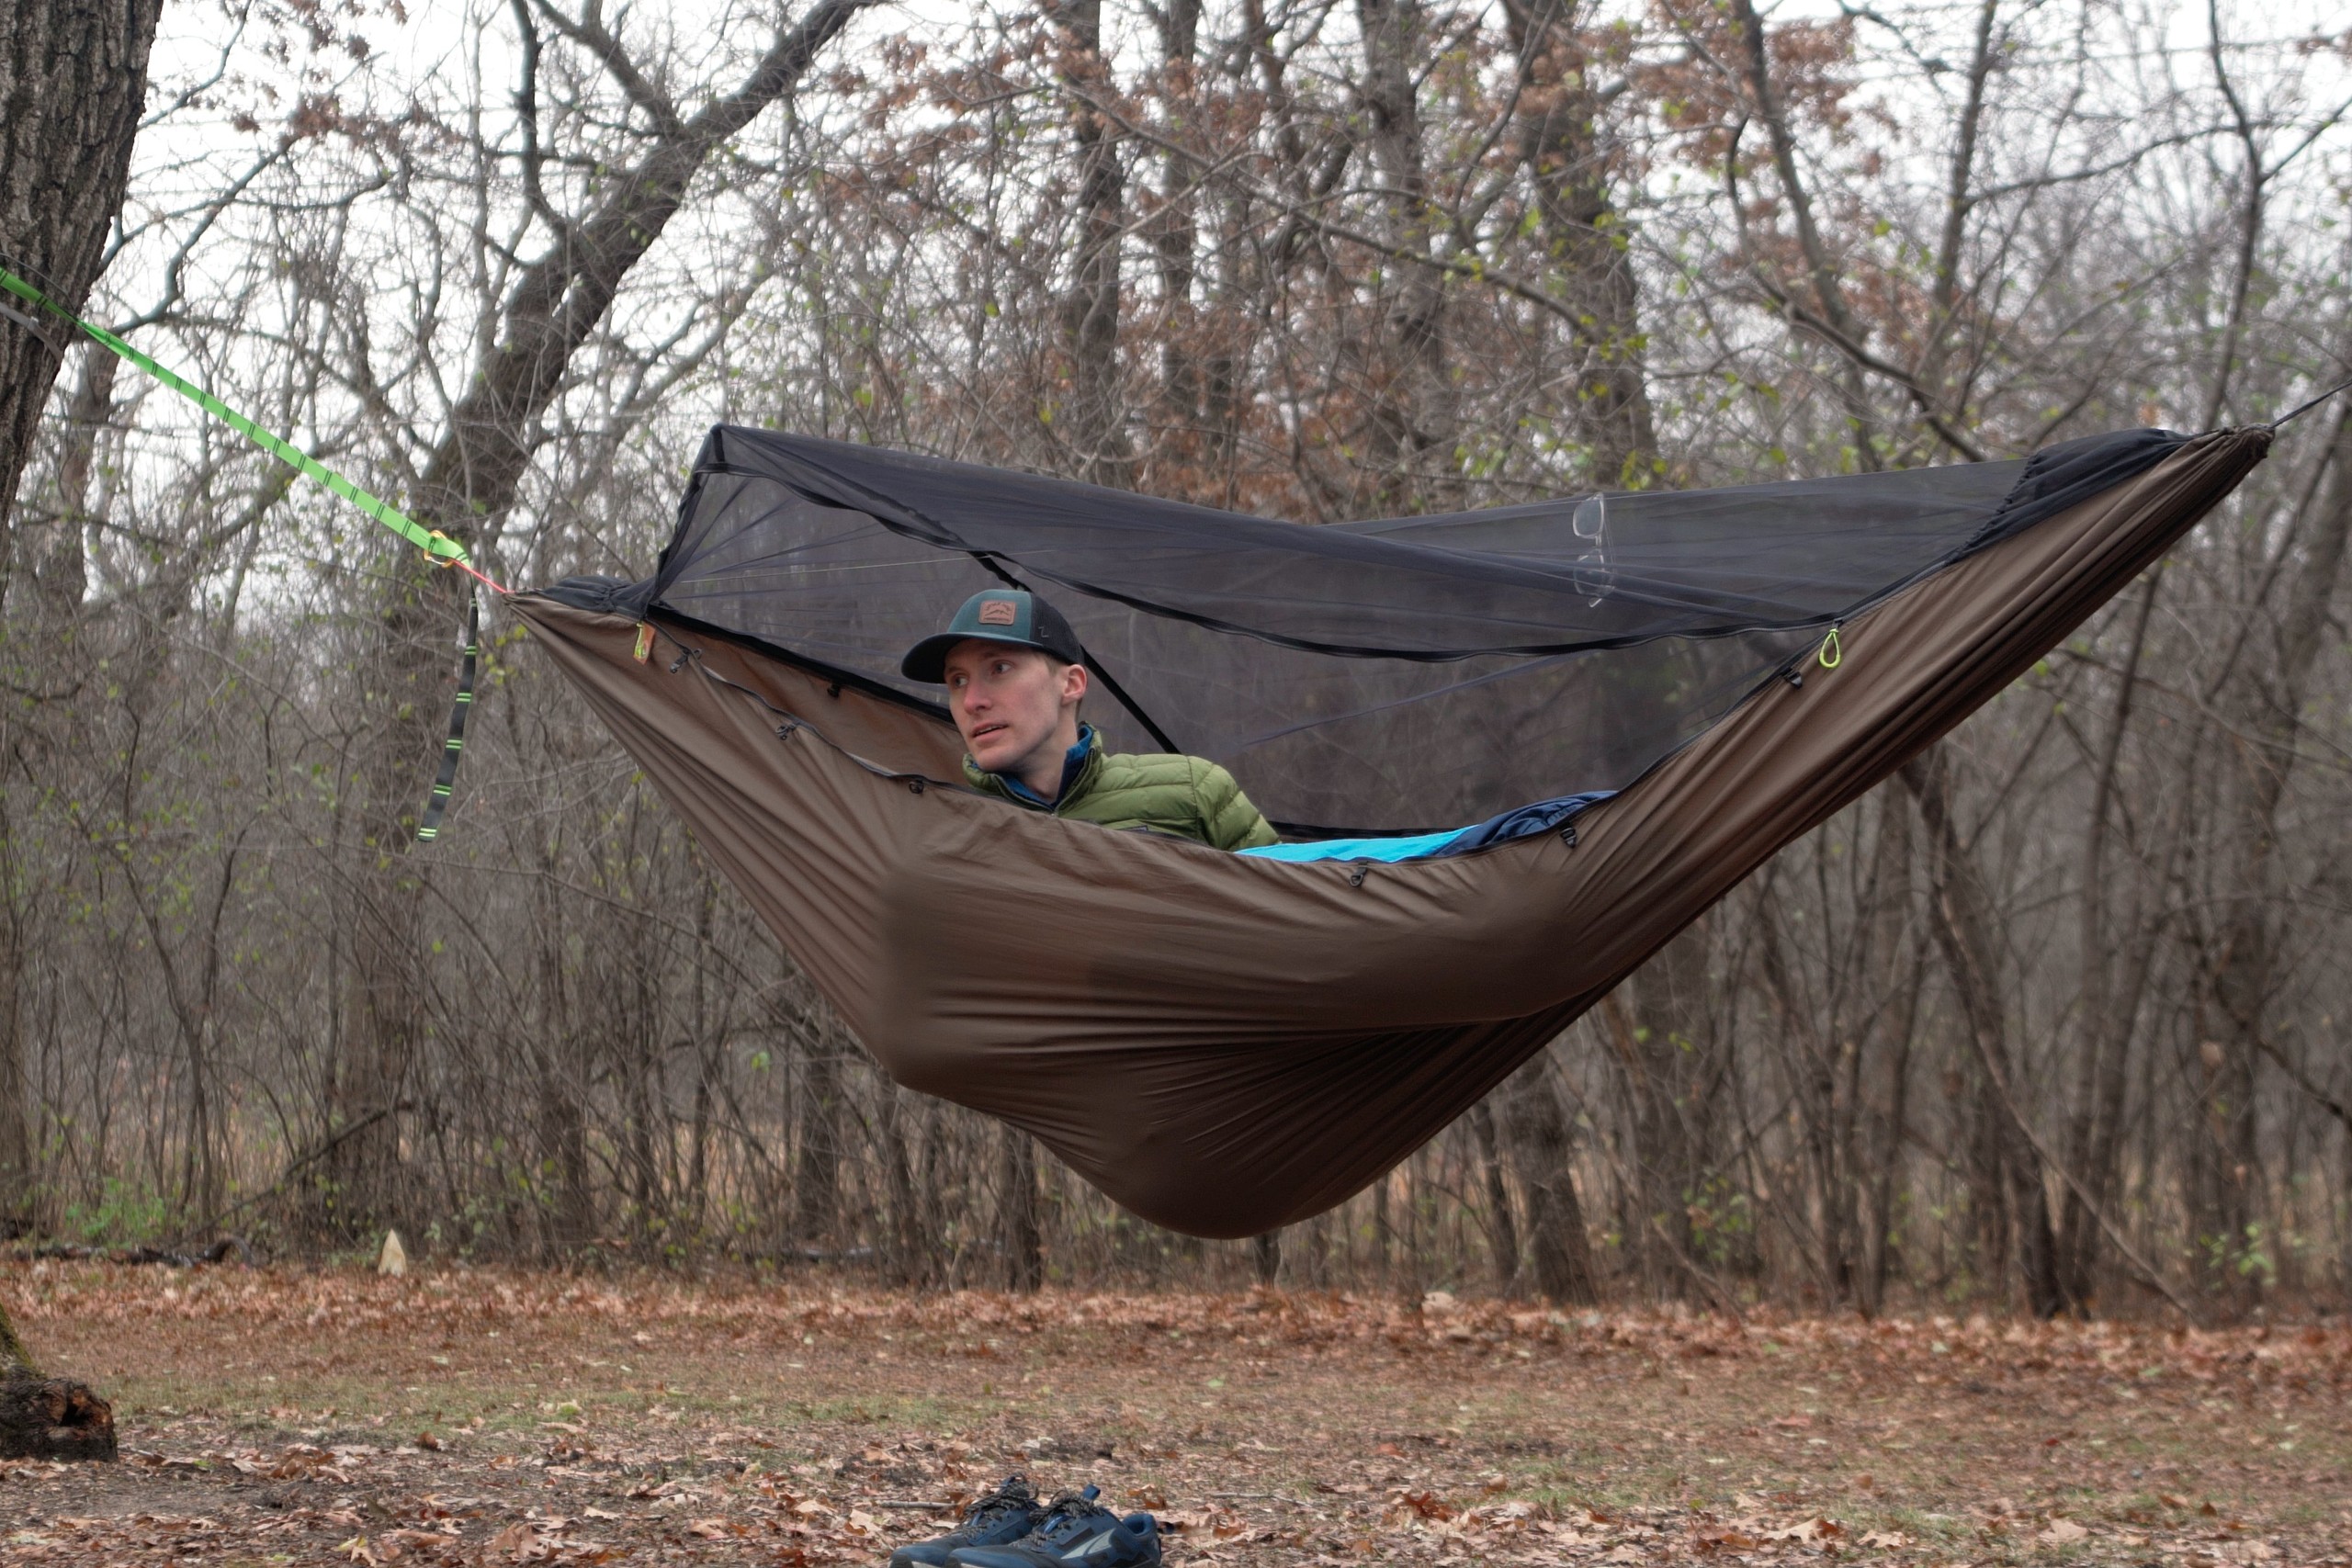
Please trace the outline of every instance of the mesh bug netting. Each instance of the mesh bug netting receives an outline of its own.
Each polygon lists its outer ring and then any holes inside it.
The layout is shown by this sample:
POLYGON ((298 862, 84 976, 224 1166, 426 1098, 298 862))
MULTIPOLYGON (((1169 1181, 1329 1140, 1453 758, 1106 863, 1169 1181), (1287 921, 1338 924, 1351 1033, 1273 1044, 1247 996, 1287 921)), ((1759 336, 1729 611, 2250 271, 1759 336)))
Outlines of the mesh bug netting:
POLYGON ((1706 491, 1613 494, 1453 514, 1317 526, 1277 522, 1041 477, 776 433, 722 426, 709 435, 659 570, 643 582, 576 584, 574 598, 637 615, 657 609, 936 713, 937 689, 902 681, 898 660, 976 590, 1012 581, 1044 592, 1071 619, 1104 686, 1088 710, 1114 750, 1188 751, 1226 764, 1268 816, 1295 835, 1433 832, 1564 794, 1622 788, 1814 649, 1827 628, 1914 580, 2154 464, 2183 439, 2164 431, 2129 432, 2055 447, 2033 458, 1706 491))
POLYGON ((1011 1121, 1136 1214, 1202 1235, 1253 1235, 1335 1204, 1449 1123, 1770 855, 1874 786, 2024 671, 2154 560, 2263 458, 2270 433, 2258 427, 2181 439, 2152 431, 2100 439, 2010 464, 1336 527, 1288 525, 865 449, 724 429, 712 438, 658 574, 639 583, 585 579, 508 601, 800 967, 897 1082, 1011 1121), (1572 790, 1615 789, 1560 831, 1499 832, 1470 850, 1386 860, 1311 854, 1294 863, 1016 808, 959 783, 960 738, 922 691, 896 682, 899 653, 999 571, 1052 594, 1131 701, 1091 704, 1121 744, 1187 746, 1226 761, 1278 817, 1319 828, 1448 828, 1572 790), (1846 657, 1785 682, 1836 623, 1846 657))

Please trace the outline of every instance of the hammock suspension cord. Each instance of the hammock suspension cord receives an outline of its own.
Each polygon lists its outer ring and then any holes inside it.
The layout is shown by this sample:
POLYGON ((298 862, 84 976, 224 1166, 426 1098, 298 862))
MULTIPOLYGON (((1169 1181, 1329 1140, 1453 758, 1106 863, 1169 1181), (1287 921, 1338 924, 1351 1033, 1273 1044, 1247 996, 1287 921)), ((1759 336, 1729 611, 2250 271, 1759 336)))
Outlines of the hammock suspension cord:
MULTIPOLYGON (((434 842, 451 794, 471 701, 479 652, 479 587, 487 587, 503 598, 509 591, 477 569, 464 546, 440 530, 426 528, 319 460, 230 407, 207 389, 173 372, 113 333, 74 314, 11 267, 0 264, 0 289, 89 338, 162 385, 176 392, 418 548, 430 565, 464 571, 470 578, 458 688, 440 768, 415 835, 418 842, 434 842)), ((0 300, 0 314, 55 347, 42 322, 0 300)))

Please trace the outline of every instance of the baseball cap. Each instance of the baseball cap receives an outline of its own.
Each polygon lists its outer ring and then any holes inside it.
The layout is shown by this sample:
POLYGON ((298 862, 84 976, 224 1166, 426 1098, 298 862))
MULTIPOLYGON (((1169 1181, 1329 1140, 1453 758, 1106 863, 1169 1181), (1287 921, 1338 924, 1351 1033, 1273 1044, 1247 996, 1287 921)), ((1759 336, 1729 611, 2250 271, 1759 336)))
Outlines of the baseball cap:
POLYGON ((1039 649, 1067 663, 1083 663, 1084 650, 1069 623, 1051 604, 1023 589, 989 589, 973 595, 958 609, 946 629, 916 644, 901 660, 901 672, 907 679, 933 684, 944 682, 944 660, 950 649, 965 640, 977 639, 1039 649))

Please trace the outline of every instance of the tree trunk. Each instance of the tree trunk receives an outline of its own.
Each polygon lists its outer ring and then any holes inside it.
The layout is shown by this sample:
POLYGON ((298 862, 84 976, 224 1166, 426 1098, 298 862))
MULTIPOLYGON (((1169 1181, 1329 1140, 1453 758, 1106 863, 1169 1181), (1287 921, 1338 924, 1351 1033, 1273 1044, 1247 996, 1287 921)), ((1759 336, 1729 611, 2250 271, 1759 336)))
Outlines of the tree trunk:
MULTIPOLYGON (((1189 188, 1195 176, 1192 159, 1172 150, 1162 160, 1160 208, 1152 220, 1148 235, 1158 265, 1161 314, 1158 328, 1161 365, 1159 393, 1162 431, 1155 444, 1181 468, 1197 469, 1203 457, 1204 380, 1198 352, 1198 325, 1193 299, 1197 272, 1198 225, 1194 199, 1189 188)), ((1198 102, 1196 52, 1203 0, 1170 0, 1152 12, 1161 36, 1161 87, 1173 136, 1182 137, 1198 130, 1192 115, 1198 102)))
MULTIPOLYGON (((710 154, 796 86, 820 51, 868 0, 819 0, 794 27, 781 30, 741 82, 687 117, 629 67, 653 124, 639 159, 603 182, 588 211, 561 218, 561 231, 540 256, 519 271, 441 439, 428 456, 409 511, 421 523, 475 547, 496 539, 573 357, 601 324, 629 272, 659 239, 710 154)), ((361 698, 380 721, 359 745, 355 795, 368 873, 358 879, 362 930, 354 948, 345 1030, 334 1085, 336 1120, 347 1124, 401 1100, 426 1029, 424 976, 416 956, 424 949, 424 868, 413 854, 414 830, 448 708, 451 640, 464 592, 456 572, 429 569, 413 549, 388 549, 380 602, 361 698)), ((335 1184, 347 1198, 346 1227, 369 1229, 393 1219, 406 1184, 398 1117, 385 1116, 337 1147, 335 1184)), ((626 60, 594 9, 560 26, 594 53, 626 60)), ((536 189, 536 163, 523 172, 536 189)))
MULTIPOLYGON (((1380 268, 1385 352, 1395 356, 1394 387, 1383 389, 1374 412, 1373 446, 1388 468, 1374 504, 1383 510, 1409 511, 1450 506, 1460 498, 1457 400, 1448 370, 1443 276, 1435 267, 1401 261, 1380 268)), ((1429 19, 1420 0, 1356 0, 1365 67, 1359 89, 1368 112, 1368 141, 1385 209, 1385 239, 1402 257, 1431 257, 1438 220, 1433 210, 1415 86, 1429 42, 1429 19)))
MULTIPOLYGON (((126 187, 129 164, 145 100, 147 66, 162 0, 127 0, 109 6, 17 0, 0 17, 0 228, 10 261, 63 308, 80 312, 99 271, 126 187)), ((0 1390, 0 1456, 113 1457, 111 1408, 85 1388, 40 1381, 4 1310, 0 1310, 0 1352, 9 1366, 0 1390)), ((0 321, 0 609, 7 604, 15 563, 16 502, 24 468, 36 446, 66 337, 53 327, 39 334, 0 321)), ((0 1004, 0 1198, 13 1214, 28 1198, 30 1122, 22 1062, 20 932, 11 913, 0 1004)), ((13 867, 17 858, 13 823, 0 817, 0 867, 13 867)), ((17 737, 0 725, 0 757, 17 757, 17 737)))
POLYGON ((1816 1246, 1815 1260, 1824 1304, 1841 1308, 1852 1299, 1859 1266, 1855 1240, 1855 1101, 1860 1057, 1860 1043, 1834 1008, 1826 1018, 1812 1016, 1790 970, 1781 937, 1787 918, 1770 868, 1765 871, 1752 920, 1754 946, 1774 1016, 1777 1043, 1790 1085, 1798 1142, 1811 1182, 1816 1246))
POLYGON ((0 1459, 31 1459, 51 1461, 111 1461, 117 1457, 117 1442, 111 1404, 85 1384, 66 1379, 45 1379, 21 1365, 0 1367, 0 1459))
POLYGON ((1948 767, 1940 743, 1905 766, 1900 774, 1917 802, 1928 833, 1932 874, 1934 928, 1984 1075, 1991 1146, 1996 1152, 2029 1306, 2038 1317, 2053 1317, 2065 1304, 2057 1272, 2055 1239, 2040 1156, 2027 1134, 2003 1000, 1998 988, 1997 911, 1958 833, 1951 807, 1948 767))
POLYGON ((842 1091, 838 1057, 828 1041, 806 1055, 798 1105, 798 1146, 794 1185, 797 1237, 806 1245, 820 1245, 832 1239, 839 1214, 839 1172, 843 1154, 841 1134, 842 1091))
MULTIPOLYGON (((2102 1241, 2098 1214, 2108 1211, 2118 1183, 2126 1095, 2143 1000, 2169 919, 2158 894, 2122 935, 2110 931, 2108 917, 2113 892, 2107 854, 2124 732, 2138 685, 2138 672, 2164 569, 2151 577, 2134 616, 2133 638, 2125 659, 2114 720, 2099 758, 2086 839, 2080 944, 2083 978, 2075 1094, 2063 1155, 2084 1185, 2083 1192, 2069 1189, 2063 1208, 2061 1282, 2071 1311, 2086 1316, 2095 1293, 2102 1241)), ((2195 792, 2185 784, 2177 793, 2160 839, 2163 859, 2144 885, 2160 890, 2170 882, 2188 838, 2187 824, 2195 792)), ((2192 740, 2183 753, 2194 759, 2202 749, 2192 740)))
POLYGON ((1631 262, 1630 232, 1611 198, 1609 158, 1597 125, 1600 104, 1590 80, 1592 65, 1579 28, 1576 0, 1506 0, 1509 29, 1522 77, 1517 147, 1532 180, 1555 288, 1576 307, 1572 340, 1578 359, 1573 411, 1591 454, 1591 470, 1599 489, 1642 488, 1656 476, 1656 437, 1641 359, 1637 283, 1631 262))
POLYGON ((1504 1089, 1507 1122, 1513 1156, 1528 1203, 1527 1250, 1538 1292, 1562 1303, 1588 1304, 1599 1299, 1581 1206, 1571 1172, 1572 1145, 1569 1127, 1550 1077, 1548 1055, 1540 1054, 1509 1080, 1504 1089))
POLYGON ((38 1375, 37 1368, 7 1314, 4 1303, 0 1305, 0 1369, 15 1369, 38 1375))
POLYGON ((2215 1041, 2202 1043, 2201 1111, 2198 1134, 2208 1145, 2200 1164, 2208 1177, 2193 1188, 2192 1244, 2199 1255, 2216 1259, 2225 1272, 2213 1282, 2240 1288, 2235 1263, 2248 1245, 2261 1184, 2255 1095, 2257 1056, 2266 1049, 2266 1012, 2279 979, 2278 936, 2273 905, 2281 874, 2278 860, 2278 818, 2296 750, 2314 664, 2331 638, 2330 607, 2352 535, 2352 404, 2339 404, 2326 460, 2332 468, 2326 487, 2314 500, 2298 570, 2289 572, 2288 604, 2278 621, 2276 672, 2267 687, 2248 675, 2236 682, 2233 731, 2242 739, 2232 753, 2240 764, 2235 782, 2244 858, 2234 896, 2225 906, 2207 983, 2215 1041))
POLYGON ((905 1284, 926 1285, 931 1279, 929 1241, 922 1229, 920 1203, 905 1134, 903 1114, 898 1085, 885 1077, 876 1084, 877 1105, 876 1122, 877 1154, 883 1162, 891 1211, 884 1237, 893 1275, 905 1284))
POLYGON ((999 1237, 1005 1262, 1006 1283, 1011 1290, 1025 1292, 1037 1291, 1043 1283, 1044 1267, 1035 1140, 1027 1133, 1009 1125, 1000 1125, 999 1237))
POLYGON ((1521 1268, 1521 1250, 1517 1224, 1506 1179, 1492 1104, 1493 1095, 1472 1108, 1471 1123, 1477 1144, 1497 1286, 1506 1293, 1513 1287, 1521 1268))
MULTIPOLYGON (((16 0, 0 18, 0 228, 11 263, 31 269, 30 279, 66 310, 81 311, 105 257, 107 243, 126 189, 129 163, 145 100, 147 65, 162 0, 124 0, 104 6, 61 0, 16 0)), ((0 520, 12 520, 21 473, 37 444, 65 336, 53 329, 38 336, 11 322, 0 322, 0 520)), ((6 596, 9 552, 0 550, 0 597, 6 596)))
POLYGON ((116 1439, 111 1404, 85 1385, 70 1380, 44 1378, 35 1366, 9 1320, 4 1305, 0 1307, 0 1459, 32 1459, 59 1461, 109 1460, 116 1458, 116 1439))
POLYGON ((1879 1020, 1872 1030, 1883 1095, 1869 1161, 1869 1204, 1861 1244, 1861 1268, 1856 1281, 1856 1304, 1866 1316, 1876 1317, 1883 1309, 1889 1271, 1898 1173, 1904 1161, 1911 1059, 1917 1025, 1924 956, 1913 919, 1913 808, 1905 794, 1882 789, 1868 957, 1879 1020))
POLYGON ((1603 1021, 1624 1066, 1632 1099, 1637 1210, 1628 1239, 1651 1292, 1680 1297, 1695 1287, 1689 1268, 1702 1247, 1693 1214, 1707 1211, 1705 1155, 1716 1113, 1715 1100, 1722 1076, 1721 1047, 1712 1028, 1709 919, 1679 933, 1602 1004, 1603 1021))
POLYGON ((1049 12, 1063 35, 1067 73, 1080 92, 1073 111, 1072 135, 1077 155, 1077 219, 1079 232, 1069 291, 1063 301, 1063 337, 1070 368, 1066 428, 1081 479, 1123 489, 1131 483, 1131 453, 1125 428, 1117 355, 1121 323, 1121 259, 1125 174, 1111 121, 1084 99, 1112 89, 1102 38, 1101 0, 1059 0, 1049 12))
POLYGON ((1252 1239, 1253 1264, 1256 1280, 1261 1286, 1271 1287, 1275 1283, 1281 1268, 1283 1250, 1280 1231, 1261 1233, 1252 1239))
MULTIPOLYGON (((24 1060, 22 911, 13 895, 0 909, 0 1236, 13 1235, 32 1224, 36 1176, 33 1107, 24 1060)), ((0 832, 0 874, 12 890, 16 884, 12 840, 0 832)), ((12 1338, 0 1318, 0 1350, 12 1338)), ((0 811, 8 807, 0 800, 0 811)))

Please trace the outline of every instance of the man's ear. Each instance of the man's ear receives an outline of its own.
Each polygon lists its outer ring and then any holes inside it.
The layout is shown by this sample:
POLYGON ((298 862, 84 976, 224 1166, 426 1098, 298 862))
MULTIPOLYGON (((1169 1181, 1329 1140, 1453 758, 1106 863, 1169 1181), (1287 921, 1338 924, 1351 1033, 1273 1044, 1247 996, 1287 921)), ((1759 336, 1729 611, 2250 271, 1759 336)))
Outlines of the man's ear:
POLYGON ((1061 701, 1066 706, 1080 703, 1088 693, 1091 682, 1090 673, 1084 665, 1071 664, 1064 668, 1061 701))

